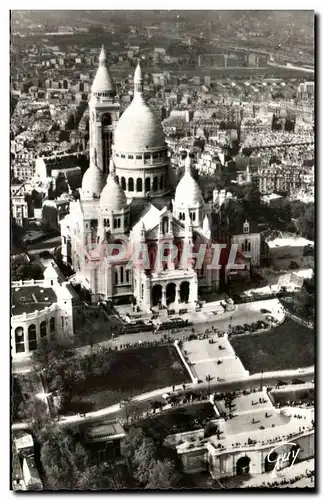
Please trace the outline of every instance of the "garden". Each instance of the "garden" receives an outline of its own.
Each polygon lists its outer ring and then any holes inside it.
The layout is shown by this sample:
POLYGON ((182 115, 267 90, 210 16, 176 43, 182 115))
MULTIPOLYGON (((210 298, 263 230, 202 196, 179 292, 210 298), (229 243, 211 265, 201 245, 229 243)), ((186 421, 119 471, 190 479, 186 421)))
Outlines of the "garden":
POLYGON ((185 407, 181 407, 163 414, 155 416, 140 423, 140 426, 148 433, 153 436, 157 435, 165 438, 171 434, 193 431, 203 429, 207 425, 209 421, 216 418, 214 409, 211 403, 206 402, 185 407))
POLYGON ((44 368, 43 376, 47 389, 51 392, 57 391, 59 414, 72 414, 93 411, 121 402, 141 393, 190 381, 188 374, 180 359, 174 346, 166 345, 133 348, 121 350, 114 350, 110 348, 101 348, 84 357, 77 357, 71 353, 54 354, 48 362, 43 356, 42 364, 44 368))
POLYGON ((74 308, 73 317, 75 340, 77 346, 88 345, 92 346, 96 343, 106 340, 111 339, 113 335, 119 335, 122 331, 122 325, 119 319, 112 314, 113 310, 107 306, 94 306, 82 305, 82 306, 74 308))
POLYGON ((238 337, 232 337, 230 341, 237 355, 243 363, 244 367, 252 373, 257 373, 287 369, 294 369, 314 365, 315 359, 314 334, 314 330, 308 328, 287 318, 281 325, 261 335, 238 337))

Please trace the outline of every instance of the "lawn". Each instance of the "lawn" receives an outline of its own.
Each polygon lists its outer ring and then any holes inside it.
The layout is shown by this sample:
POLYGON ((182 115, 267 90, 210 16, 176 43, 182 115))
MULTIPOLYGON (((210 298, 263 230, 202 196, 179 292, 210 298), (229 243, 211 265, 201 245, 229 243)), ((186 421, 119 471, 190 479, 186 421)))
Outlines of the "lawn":
POLYGON ((252 373, 259 373, 263 371, 272 371, 286 369, 294 369, 313 365, 315 361, 314 330, 308 328, 287 318, 284 323, 271 331, 249 336, 239 337, 233 337, 230 341, 236 353, 241 360, 245 368, 252 373))
POLYGON ((131 349, 107 352, 107 356, 109 360, 109 369, 101 376, 89 376, 85 382, 75 385, 73 389, 73 396, 71 401, 65 403, 62 413, 66 414, 84 411, 94 411, 117 403, 130 397, 149 391, 190 381, 188 373, 182 363, 174 346, 150 346, 131 349))
POLYGON ((153 435, 166 437, 171 434, 192 431, 204 428, 209 421, 210 420, 216 418, 214 409, 211 403, 206 402, 204 403, 200 403, 176 409, 157 416, 140 423, 139 425, 150 434, 153 435))

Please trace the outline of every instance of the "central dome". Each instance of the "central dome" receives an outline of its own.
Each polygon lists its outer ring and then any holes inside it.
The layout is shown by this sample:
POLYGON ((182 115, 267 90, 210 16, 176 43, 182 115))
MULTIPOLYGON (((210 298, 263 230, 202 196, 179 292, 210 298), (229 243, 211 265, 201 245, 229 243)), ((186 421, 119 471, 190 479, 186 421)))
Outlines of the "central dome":
POLYGON ((101 194, 100 199, 100 209, 108 209, 116 211, 120 211, 127 207, 127 199, 125 193, 112 174, 109 174, 107 178, 106 184, 101 194))
POLYGON ((144 100, 142 94, 135 93, 134 99, 118 121, 115 131, 115 137, 114 141, 115 147, 115 152, 124 152, 129 153, 144 152, 151 149, 157 149, 165 147, 165 136, 161 124, 144 100))

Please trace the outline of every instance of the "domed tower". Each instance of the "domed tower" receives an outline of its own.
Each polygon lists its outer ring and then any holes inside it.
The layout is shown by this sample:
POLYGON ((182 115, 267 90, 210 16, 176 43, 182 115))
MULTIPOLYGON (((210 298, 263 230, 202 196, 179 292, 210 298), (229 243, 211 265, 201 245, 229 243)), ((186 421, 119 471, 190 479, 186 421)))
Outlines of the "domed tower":
POLYGON ((112 159, 110 165, 110 170, 105 187, 102 191, 100 198, 100 215, 103 226, 106 233, 109 232, 112 234, 119 234, 128 231, 129 227, 129 209, 125 193, 117 182, 115 173, 115 169, 112 159))
POLYGON ((169 164, 164 134, 161 123, 146 103, 143 96, 143 77, 140 63, 138 63, 134 75, 134 98, 117 123, 113 148, 113 155, 118 182, 125 191, 127 198, 145 199, 149 193, 152 199, 162 197, 169 193, 169 180, 168 176, 169 164))
POLYGON ((109 169, 109 160, 111 156, 111 149, 113 141, 113 134, 116 123, 119 117, 119 110, 120 106, 116 98, 116 91, 113 81, 106 64, 106 54, 103 46, 99 56, 99 65, 91 90, 91 97, 89 103, 89 128, 90 152, 95 149, 97 152, 97 162, 98 166, 105 176, 109 169))
POLYGON ((173 210, 175 217, 182 221, 186 221, 188 213, 193 227, 201 227, 203 220, 203 213, 204 201, 198 184, 192 176, 191 171, 191 160, 188 152, 185 162, 185 172, 176 189, 175 198, 173 205, 173 210))

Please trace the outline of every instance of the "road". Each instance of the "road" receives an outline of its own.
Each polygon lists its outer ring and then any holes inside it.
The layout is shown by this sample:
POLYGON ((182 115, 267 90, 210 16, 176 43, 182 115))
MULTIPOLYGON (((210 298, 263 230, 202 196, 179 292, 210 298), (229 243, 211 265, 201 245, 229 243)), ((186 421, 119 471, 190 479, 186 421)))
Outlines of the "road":
MULTIPOLYGON (((268 300, 236 305, 234 311, 226 312, 217 316, 211 313, 200 312, 183 315, 182 317, 194 323, 196 334, 204 333, 206 329, 210 329, 213 326, 221 331, 228 331, 230 325, 233 326, 243 325, 245 323, 252 323, 264 319, 265 315, 261 313, 261 309, 271 310, 273 316, 283 320, 282 311, 279 309, 280 305, 276 298, 268 300)), ((146 332, 122 335, 113 339, 106 340, 96 344, 97 347, 113 347, 128 344, 135 344, 139 342, 153 342, 162 339, 164 335, 168 333, 166 329, 165 331, 153 335, 152 332, 146 332)), ((20 360, 12 362, 12 373, 26 373, 31 370, 33 365, 30 358, 24 358, 20 360)), ((174 340, 186 337, 192 333, 192 327, 182 329, 178 332, 171 335, 174 340)), ((77 347, 78 354, 82 355, 89 354, 90 350, 89 346, 77 347)))
MULTIPOLYGON (((215 392, 231 392, 235 390, 259 388, 262 382, 262 386, 273 386, 280 380, 289 383, 296 377, 307 382, 311 381, 314 377, 314 367, 306 367, 308 368, 293 370, 285 370, 260 374, 254 374, 245 379, 233 380, 226 382, 221 382, 213 381, 209 384, 205 382, 198 384, 186 384, 185 391, 181 385, 175 386, 175 390, 180 394, 188 392, 198 392, 211 390, 215 392)), ((120 407, 119 403, 94 412, 88 412, 84 418, 79 415, 65 416, 58 421, 58 425, 67 425, 93 422, 97 422, 114 419, 118 417, 125 418, 125 409, 120 407)), ((137 409, 145 411, 150 408, 150 401, 155 400, 168 392, 172 392, 172 387, 171 386, 144 393, 134 397, 130 401, 137 409)), ((13 424, 12 429, 20 429, 23 424, 13 424)))

